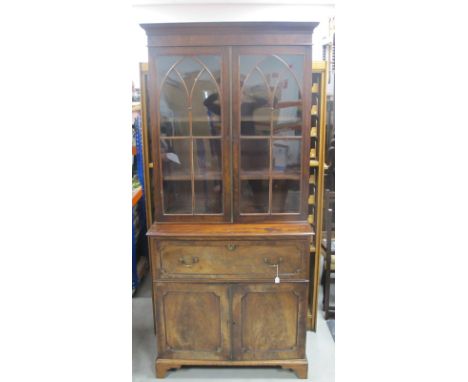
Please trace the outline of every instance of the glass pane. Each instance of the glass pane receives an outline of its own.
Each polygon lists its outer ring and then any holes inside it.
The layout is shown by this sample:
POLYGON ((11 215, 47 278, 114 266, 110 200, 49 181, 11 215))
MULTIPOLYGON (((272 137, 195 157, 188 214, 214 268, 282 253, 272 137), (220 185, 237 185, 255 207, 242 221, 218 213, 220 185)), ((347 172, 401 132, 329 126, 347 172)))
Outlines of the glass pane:
POLYGON ((269 180, 241 180, 240 205, 240 213, 268 213, 269 189, 269 180))
POLYGON ((303 55, 279 55, 280 58, 284 60, 287 64, 290 71, 294 74, 297 79, 297 81, 301 84, 303 83, 304 67, 305 56, 303 55))
POLYGON ((269 92, 265 80, 256 69, 247 80, 243 88, 241 104, 241 135, 270 135, 271 115, 271 107, 269 101, 269 92))
POLYGON ((240 58, 240 69, 241 85, 242 87, 242 83, 245 79, 245 78, 249 73, 251 71, 264 59, 268 56, 262 55, 241 55, 240 58))
POLYGON ((221 139, 194 139, 194 164, 195 176, 198 180, 199 176, 205 179, 222 179, 221 170, 222 166, 221 145, 221 139))
POLYGON ((196 79, 199 74, 204 68, 194 59, 190 57, 185 57, 181 62, 177 64, 175 68, 180 74, 184 80, 189 93, 191 92, 196 79))
POLYGON ((182 59, 182 56, 158 56, 156 60, 156 65, 158 76, 158 84, 161 84, 163 79, 170 70, 172 66, 174 66, 178 61, 182 59))
POLYGON ((160 98, 160 126, 161 136, 189 136, 188 109, 188 96, 183 82, 175 72, 171 72, 169 76, 166 79, 161 89, 160 98))
POLYGON ((211 55, 201 55, 196 57, 199 58, 211 73, 218 83, 220 85, 221 61, 219 56, 211 55))
POLYGON ((273 134, 277 135, 300 136, 302 132, 302 101, 299 87, 295 79, 290 73, 286 73, 278 84, 274 97, 273 128, 273 134))
POLYGON ((275 109, 273 113, 273 134, 279 136, 301 136, 302 132, 302 108, 295 106, 293 107, 286 107, 279 109, 275 109))
POLYGON ((272 146, 272 152, 273 158, 272 169, 274 174, 295 174, 299 175, 300 173, 301 144, 301 140, 297 139, 286 139, 282 140, 274 139, 272 146))
POLYGON ((288 71, 288 68, 283 61, 274 56, 268 56, 258 64, 259 69, 263 72, 266 78, 269 85, 270 91, 274 90, 281 78, 283 73, 288 71))
POLYGON ((192 94, 192 135, 199 136, 221 136, 221 106, 218 91, 216 84, 210 75, 204 70, 196 82, 192 94))
POLYGON ((222 213, 222 181, 218 180, 213 180, 205 181, 195 181, 195 214, 218 214, 222 213))
POLYGON ((272 213, 299 213, 300 195, 300 182, 296 180, 291 180, 287 179, 283 180, 275 180, 275 178, 272 182, 272 213))
POLYGON ((183 180, 191 178, 191 151, 190 149, 191 143, 190 139, 161 139, 161 150, 162 170, 163 178, 169 180, 183 179, 183 180))
POLYGON ((241 172, 262 172, 262 175, 266 175, 269 170, 270 159, 269 158, 269 139, 241 139, 240 151, 241 159, 241 172))
POLYGON ((164 213, 169 214, 192 214, 192 194, 191 181, 168 181, 164 180, 163 183, 164 207, 164 213))

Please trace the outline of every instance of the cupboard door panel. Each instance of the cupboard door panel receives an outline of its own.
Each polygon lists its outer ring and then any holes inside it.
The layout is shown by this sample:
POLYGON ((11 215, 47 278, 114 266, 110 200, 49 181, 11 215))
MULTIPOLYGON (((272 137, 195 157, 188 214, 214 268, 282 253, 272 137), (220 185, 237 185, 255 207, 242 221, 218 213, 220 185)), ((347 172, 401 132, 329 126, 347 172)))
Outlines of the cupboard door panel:
POLYGON ((299 359, 305 357, 306 313, 307 308, 306 303, 307 283, 283 283, 279 284, 250 284, 244 285, 240 284, 233 287, 232 301, 233 331, 233 355, 235 360, 288 359, 299 359))
POLYGON ((154 288, 156 307, 156 313, 158 344, 158 356, 162 358, 197 359, 208 359, 217 360, 229 357, 231 348, 230 342, 229 327, 228 287, 219 285, 180 283, 169 283, 165 284, 159 283, 154 288))

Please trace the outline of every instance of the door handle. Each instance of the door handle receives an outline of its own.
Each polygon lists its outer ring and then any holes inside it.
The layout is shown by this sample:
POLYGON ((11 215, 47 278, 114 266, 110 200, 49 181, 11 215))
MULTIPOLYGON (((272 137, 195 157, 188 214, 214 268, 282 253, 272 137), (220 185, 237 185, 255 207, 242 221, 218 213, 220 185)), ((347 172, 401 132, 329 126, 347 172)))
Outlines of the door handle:
POLYGON ((282 257, 280 257, 274 262, 273 260, 269 258, 264 258, 264 263, 269 266, 276 266, 283 262, 283 261, 282 257))
POLYGON ((181 257, 180 259, 179 257, 179 262, 183 265, 188 267, 193 265, 199 262, 199 258, 197 257, 191 257, 191 261, 189 262, 186 261, 185 258, 181 257))

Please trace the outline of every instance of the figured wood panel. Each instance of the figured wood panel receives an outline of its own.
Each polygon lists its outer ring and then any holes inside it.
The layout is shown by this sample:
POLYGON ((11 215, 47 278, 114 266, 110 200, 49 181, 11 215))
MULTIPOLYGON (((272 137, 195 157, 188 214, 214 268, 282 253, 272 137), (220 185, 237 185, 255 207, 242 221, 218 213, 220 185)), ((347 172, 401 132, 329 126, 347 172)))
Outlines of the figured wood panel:
POLYGON ((237 240, 200 242, 202 241, 162 240, 156 246, 156 251, 152 251, 152 260, 156 267, 156 272, 154 276, 158 279, 215 279, 219 278, 228 279, 261 279, 274 280, 276 273, 276 264, 278 264, 278 270, 280 277, 289 279, 304 280, 308 278, 309 241, 305 240, 259 241, 243 241, 237 240))
POLYGON ((234 287, 232 302, 233 328, 233 351, 234 359, 239 360, 284 359, 305 358, 305 346, 307 295, 307 283, 295 284, 281 283, 279 284, 256 284, 238 285, 234 287))
POLYGON ((228 320, 228 286, 195 284, 178 284, 172 283, 155 286, 155 292, 157 305, 158 341, 158 351, 160 356, 166 358, 219 359, 224 359, 230 355, 230 344, 228 320))

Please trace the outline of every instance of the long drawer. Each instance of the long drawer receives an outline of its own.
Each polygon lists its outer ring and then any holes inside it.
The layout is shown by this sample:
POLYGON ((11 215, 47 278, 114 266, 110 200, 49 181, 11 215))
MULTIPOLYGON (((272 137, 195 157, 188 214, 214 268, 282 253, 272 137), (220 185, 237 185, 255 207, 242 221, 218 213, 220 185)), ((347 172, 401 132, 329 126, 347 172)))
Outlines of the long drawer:
POLYGON ((308 275, 309 253, 309 240, 253 240, 245 241, 241 240, 223 241, 153 240, 152 247, 153 278, 157 280, 166 279, 213 279, 217 278, 228 279, 257 279, 274 280, 278 270, 280 279, 306 279, 308 275))

